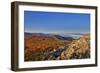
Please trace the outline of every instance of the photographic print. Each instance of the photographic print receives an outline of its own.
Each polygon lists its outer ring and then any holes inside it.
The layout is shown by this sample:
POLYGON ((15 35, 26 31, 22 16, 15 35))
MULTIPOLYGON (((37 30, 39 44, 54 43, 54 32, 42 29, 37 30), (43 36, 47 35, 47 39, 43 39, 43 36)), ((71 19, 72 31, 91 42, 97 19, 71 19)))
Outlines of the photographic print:
POLYGON ((90 58, 90 25, 90 14, 74 13, 69 13, 51 12, 44 12, 24 11, 24 33, 25 53, 25 61, 36 61, 53 60, 60 60, 77 59, 81 59, 90 58))
POLYGON ((13 71, 17 71, 36 70, 52 69, 67 68, 84 67, 88 67, 97 66, 97 7, 95 6, 87 6, 77 5, 57 4, 42 3, 22 2, 12 2, 11 7, 11 68, 13 71))

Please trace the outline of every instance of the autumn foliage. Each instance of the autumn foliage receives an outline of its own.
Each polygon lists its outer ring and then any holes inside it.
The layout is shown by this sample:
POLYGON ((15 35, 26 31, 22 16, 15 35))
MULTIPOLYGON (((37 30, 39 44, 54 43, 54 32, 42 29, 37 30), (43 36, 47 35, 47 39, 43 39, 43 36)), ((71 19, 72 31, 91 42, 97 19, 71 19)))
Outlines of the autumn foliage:
POLYGON ((30 38, 25 38, 25 49, 29 49, 33 51, 37 51, 41 49, 44 50, 42 49, 46 49, 51 48, 56 49, 60 47, 65 45, 66 44, 70 42, 71 41, 64 41, 60 40, 55 37, 51 37, 39 36, 33 36, 30 38))

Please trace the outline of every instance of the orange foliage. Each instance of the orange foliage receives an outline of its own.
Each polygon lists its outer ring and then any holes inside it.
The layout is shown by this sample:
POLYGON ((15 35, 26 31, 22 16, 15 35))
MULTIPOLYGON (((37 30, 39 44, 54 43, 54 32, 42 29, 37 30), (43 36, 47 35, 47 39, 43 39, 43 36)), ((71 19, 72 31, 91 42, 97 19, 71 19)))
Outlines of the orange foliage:
POLYGON ((33 36, 30 38, 25 38, 25 49, 29 49, 35 51, 36 51, 40 49, 54 48, 55 49, 61 46, 64 46, 66 42, 67 43, 70 43, 68 41, 64 42, 63 42, 58 39, 54 37, 38 36, 33 36))

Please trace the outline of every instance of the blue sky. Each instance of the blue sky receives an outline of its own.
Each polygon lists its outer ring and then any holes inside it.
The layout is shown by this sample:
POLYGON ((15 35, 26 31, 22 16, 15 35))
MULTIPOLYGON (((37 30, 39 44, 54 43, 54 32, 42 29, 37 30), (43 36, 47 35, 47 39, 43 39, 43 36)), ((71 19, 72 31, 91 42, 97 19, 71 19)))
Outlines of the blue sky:
POLYGON ((90 14, 85 14, 73 13, 69 13, 53 12, 46 12, 30 11, 24 11, 24 28, 25 32, 38 33, 82 33, 86 32, 84 33, 90 32, 90 14))

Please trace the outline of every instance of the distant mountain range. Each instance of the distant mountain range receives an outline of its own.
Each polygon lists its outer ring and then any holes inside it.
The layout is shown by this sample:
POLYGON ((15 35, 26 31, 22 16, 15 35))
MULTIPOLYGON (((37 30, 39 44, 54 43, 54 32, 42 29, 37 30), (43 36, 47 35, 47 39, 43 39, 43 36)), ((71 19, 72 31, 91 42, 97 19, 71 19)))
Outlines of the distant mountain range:
POLYGON ((52 33, 54 34, 49 33, 51 34, 41 33, 31 33, 25 32, 24 35, 29 37, 34 36, 40 36, 53 37, 54 36, 59 38, 60 39, 68 39, 66 38, 72 39, 76 39, 84 35, 85 34, 79 33, 60 33, 56 34, 52 33))

